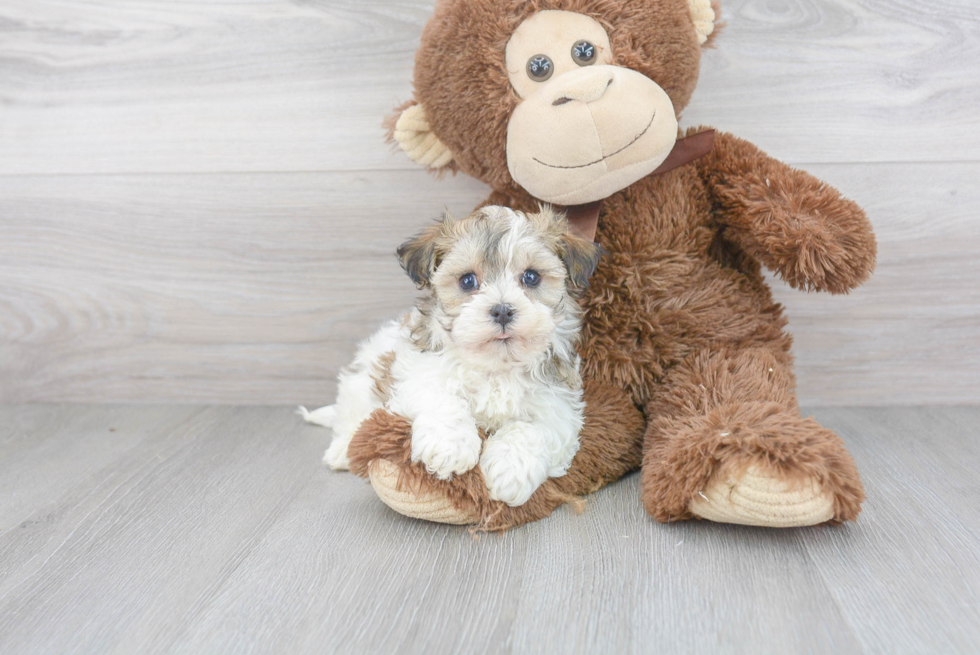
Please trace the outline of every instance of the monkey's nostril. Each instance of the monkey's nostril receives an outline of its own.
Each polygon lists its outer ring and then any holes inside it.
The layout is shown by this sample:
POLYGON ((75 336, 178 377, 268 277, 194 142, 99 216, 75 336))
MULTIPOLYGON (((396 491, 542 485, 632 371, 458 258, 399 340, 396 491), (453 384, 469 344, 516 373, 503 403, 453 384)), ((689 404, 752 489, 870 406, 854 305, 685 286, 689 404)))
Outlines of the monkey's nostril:
POLYGON ((555 106, 560 106, 565 104, 569 102, 571 102, 571 98, 565 97, 561 97, 556 100, 552 103, 554 107, 555 106))

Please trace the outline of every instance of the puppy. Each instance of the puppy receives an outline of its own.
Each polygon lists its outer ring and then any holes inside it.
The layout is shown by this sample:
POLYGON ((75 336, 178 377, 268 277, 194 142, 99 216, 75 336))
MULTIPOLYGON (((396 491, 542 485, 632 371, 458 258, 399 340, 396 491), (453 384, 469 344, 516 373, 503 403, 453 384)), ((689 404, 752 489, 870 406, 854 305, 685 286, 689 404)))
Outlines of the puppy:
POLYGON ((564 476, 578 448, 584 406, 577 350, 581 313, 575 292, 585 286, 599 259, 599 247, 569 233, 566 221, 549 208, 527 215, 503 207, 487 206, 461 221, 446 217, 398 249, 402 266, 419 288, 428 292, 406 317, 388 324, 361 345, 352 365, 340 373, 337 403, 310 413, 300 408, 308 421, 334 428, 334 438, 323 460, 335 469, 348 468, 347 447, 358 426, 374 411, 382 407, 412 422, 411 460, 424 463, 430 473, 444 480, 480 465, 491 497, 513 506, 524 504, 546 478, 564 476), (480 429, 489 436, 481 442, 480 429))

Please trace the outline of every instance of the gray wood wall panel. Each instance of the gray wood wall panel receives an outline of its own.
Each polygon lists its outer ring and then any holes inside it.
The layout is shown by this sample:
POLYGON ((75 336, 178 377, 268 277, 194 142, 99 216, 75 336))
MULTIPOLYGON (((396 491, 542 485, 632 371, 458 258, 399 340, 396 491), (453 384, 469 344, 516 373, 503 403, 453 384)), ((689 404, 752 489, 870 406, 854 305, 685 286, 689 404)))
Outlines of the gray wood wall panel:
POLYGON ((22 455, 72 479, 54 491, 45 477, 21 481, 22 499, 0 498, 0 644, 4 655, 27 653, 651 653, 975 653, 980 632, 980 512, 976 503, 980 408, 823 408, 815 416, 845 439, 862 473, 868 496, 857 524, 776 530, 696 522, 658 525, 644 513, 636 474, 591 495, 582 515, 563 507, 544 520, 501 535, 472 536, 466 529, 406 519, 385 507, 364 481, 319 463, 329 431, 302 424, 291 407, 92 407, 60 406, 0 408, 2 424, 16 425, 27 444, 22 455), (112 426, 118 446, 102 445, 104 461, 84 476, 75 475, 78 439, 95 447, 112 426))
MULTIPOLYGON (((7 0, 0 9, 4 36, 0 52, 4 134, 0 173, 176 172, 330 170, 408 168, 413 164, 378 147, 381 117, 410 95, 413 58, 421 28, 431 11, 432 0, 325 0, 297 3, 276 1, 79 3, 68 0, 7 0)), ((916 3, 885 0, 732 0, 722 3, 728 26, 717 48, 705 56, 703 81, 685 118, 688 124, 708 123, 742 135, 792 162, 972 160, 980 149, 975 110, 980 101, 974 62, 980 60, 980 28, 973 0, 936 0, 916 3)))
MULTIPOLYGON (((430 0, 206 3, 135 0, 113 6, 57 0, 8 0, 0 6, 0 401, 318 403, 332 397, 334 373, 352 354, 355 342, 414 297, 389 253, 445 205, 462 214, 486 194, 484 185, 463 177, 434 180, 381 142, 380 119, 409 94, 413 53, 431 6, 430 0)), ((876 0, 732 0, 724 3, 727 27, 704 59, 702 80, 683 124, 708 123, 753 140, 772 154, 823 177, 866 206, 881 239, 878 273, 867 286, 844 298, 800 294, 775 283, 795 334, 801 399, 816 404, 951 403, 980 398, 980 337, 978 175, 980 171, 980 17, 969 0, 905 3, 876 0)))
MULTIPOLYGON (((409 306, 414 291, 391 254, 399 242, 446 207, 463 214, 486 194, 483 186, 465 178, 443 183, 418 170, 363 173, 21 177, 0 179, 0 277, 0 328, 7 337, 0 345, 0 396, 13 401, 74 401, 123 400, 318 403, 332 397, 335 371, 350 359, 358 340, 384 319, 409 306), (390 196, 393 188, 401 189, 397 203, 390 196)), ((880 242, 879 271, 866 286, 847 296, 799 293, 774 280, 778 299, 786 305, 795 339, 803 401, 823 404, 937 402, 970 402, 980 390, 980 284, 980 232, 973 208, 980 205, 980 164, 827 164, 808 167, 816 174, 852 192, 877 223, 880 242)))
POLYGON ((440 183, 420 170, 369 173, 104 176, 71 176, 62 178, 0 177, 0 215, 9 216, 0 227, 0 323, 7 338, 0 342, 0 396, 20 400, 167 400, 208 398, 221 402, 315 402, 332 392, 333 377, 374 325, 410 307, 416 291, 393 257, 397 245, 448 206, 464 214, 487 191, 474 181, 440 193, 440 183))

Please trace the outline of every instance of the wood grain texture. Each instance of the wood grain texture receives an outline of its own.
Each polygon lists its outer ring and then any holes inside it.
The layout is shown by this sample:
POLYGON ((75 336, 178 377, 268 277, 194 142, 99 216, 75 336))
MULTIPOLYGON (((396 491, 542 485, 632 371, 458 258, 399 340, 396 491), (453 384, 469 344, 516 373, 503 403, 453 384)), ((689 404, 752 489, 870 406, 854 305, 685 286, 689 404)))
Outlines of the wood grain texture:
MULTIPOLYGON (((432 0, 352 0, 201 2, 8 0, 0 4, 0 401, 318 403, 333 397, 335 375, 360 340, 383 320, 411 304, 412 291, 389 257, 395 246, 445 206, 464 214, 487 193, 481 184, 462 177, 433 180, 381 143, 380 119, 411 92, 411 61, 432 0)), ((798 294, 775 283, 795 333, 801 400, 821 404, 957 403, 980 398, 980 338, 978 176, 980 172, 980 91, 974 62, 980 60, 980 17, 969 0, 908 3, 889 0, 724 0, 725 31, 703 60, 701 83, 682 124, 714 124, 830 181, 867 208, 882 241, 878 272, 868 286, 845 298, 798 294)))
POLYGON ((749 139, 778 158, 791 163, 926 161, 977 161, 980 156, 980 117, 976 109, 980 94, 975 62, 980 60, 980 15, 974 0, 918 2, 903 0, 720 0, 726 26, 703 59, 700 82, 682 123, 706 123, 749 139))
MULTIPOLYGON (((432 0, 322 0, 314 2, 259 1, 198 3, 134 0, 110 5, 72 0, 6 0, 0 9, 0 174, 337 170, 412 168, 407 158, 391 156, 381 144, 380 119, 411 95, 411 70, 421 28, 431 11, 432 0)), ((684 123, 706 123, 742 135, 789 162, 940 161, 975 160, 980 148, 976 109, 980 103, 975 64, 980 58, 980 21, 973 0, 898 2, 891 0, 726 0, 723 4, 727 28, 704 60, 702 81, 684 123)))
MULTIPOLYGON (((651 652, 774 653, 971 653, 980 634, 980 514, 976 504, 980 408, 820 409, 815 416, 844 437, 863 474, 869 497, 857 525, 771 530, 695 522, 661 526, 644 514, 635 475, 592 495, 583 515, 562 508, 549 519, 500 535, 471 536, 466 529, 413 521, 389 511, 357 477, 328 470, 318 462, 329 432, 302 424, 290 408, 100 407, 64 406, 0 407, 2 425, 17 425, 20 455, 74 480, 48 492, 46 478, 19 482, 18 525, 0 525, 0 652, 11 655, 40 652, 430 653, 651 652), (75 476, 75 440, 102 440, 106 458, 96 474, 75 476)), ((5 467, 9 433, 0 434, 0 467, 5 467)))
POLYGON ((976 407, 899 409, 895 408, 820 410, 816 417, 840 433, 851 448, 866 485, 868 498, 857 530, 844 533, 829 531, 823 535, 804 531, 800 538, 866 652, 896 653, 905 652, 967 653, 976 650, 980 620, 980 516, 976 501, 980 487, 976 473, 980 455, 980 412, 976 407))
MULTIPOLYGON (((128 401, 325 403, 333 397, 336 372, 352 358, 356 344, 383 320, 410 306, 414 291, 392 256, 396 246, 446 206, 461 215, 485 197, 486 187, 465 178, 437 181, 420 171, 371 173, 0 178, 0 327, 0 397, 8 401, 128 401), (390 189, 404 189, 393 203, 390 189)), ((867 208, 881 239, 878 272, 866 286, 846 297, 797 293, 774 280, 778 299, 785 304, 795 338, 802 400, 819 404, 964 403, 980 397, 980 262, 980 225, 977 220, 979 164, 811 165, 811 171, 844 189, 867 208)))
POLYGON ((773 281, 775 297, 785 305, 793 338, 801 402, 821 405, 966 404, 980 397, 980 269, 976 253, 980 252, 980 190, 973 180, 980 172, 978 164, 918 165, 808 166, 815 175, 837 186, 864 206, 876 229, 879 250, 876 272, 867 284, 845 297, 802 293, 773 281))
POLYGON ((0 406, 0 496, 0 532, 17 526, 40 507, 63 501, 66 493, 87 481, 101 481, 104 471, 132 451, 147 447, 146 442, 155 436, 172 432, 187 421, 192 414, 200 412, 200 408, 168 406, 147 407, 145 411, 135 412, 82 406, 59 412, 47 406, 37 405, 11 410, 6 406, 0 406))
POLYGON ((331 394, 336 373, 352 356, 356 343, 381 322, 411 308, 416 293, 394 257, 395 247, 449 206, 463 216, 487 190, 471 180, 451 192, 434 194, 440 183, 420 171, 382 173, 185 176, 70 177, 60 178, 0 178, 0 215, 10 217, 0 224, 0 397, 22 401, 61 400, 79 401, 208 399, 214 402, 314 402, 331 394), (414 193, 393 204, 390 188, 414 189, 414 193))

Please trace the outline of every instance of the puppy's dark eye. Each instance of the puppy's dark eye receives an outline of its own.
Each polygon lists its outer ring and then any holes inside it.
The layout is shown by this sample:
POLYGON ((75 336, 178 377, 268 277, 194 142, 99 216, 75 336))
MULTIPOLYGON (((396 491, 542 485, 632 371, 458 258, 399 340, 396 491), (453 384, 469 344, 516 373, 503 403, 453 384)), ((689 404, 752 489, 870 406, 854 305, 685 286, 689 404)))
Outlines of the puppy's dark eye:
POLYGON ((525 287, 534 288, 538 286, 541 281, 541 277, 539 273, 533 270, 526 270, 522 276, 521 282, 525 287))
POLYGON ((587 66, 593 64, 596 60, 596 47, 588 41, 583 40, 576 43, 572 48, 572 56, 575 62, 581 66, 587 66))
POLYGON ((477 277, 474 273, 469 273, 462 276, 459 280, 459 285, 460 289, 466 292, 472 291, 478 288, 479 284, 477 277))
POLYGON ((552 61, 547 55, 535 55, 529 59, 526 68, 528 76, 533 80, 537 82, 543 82, 550 78, 554 71, 554 66, 552 61))

